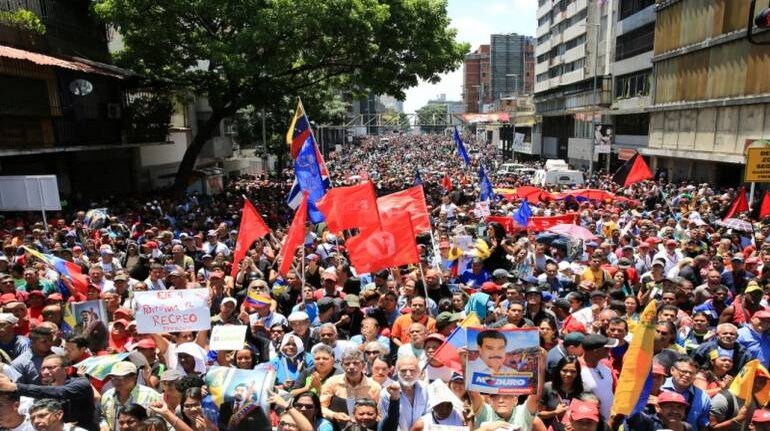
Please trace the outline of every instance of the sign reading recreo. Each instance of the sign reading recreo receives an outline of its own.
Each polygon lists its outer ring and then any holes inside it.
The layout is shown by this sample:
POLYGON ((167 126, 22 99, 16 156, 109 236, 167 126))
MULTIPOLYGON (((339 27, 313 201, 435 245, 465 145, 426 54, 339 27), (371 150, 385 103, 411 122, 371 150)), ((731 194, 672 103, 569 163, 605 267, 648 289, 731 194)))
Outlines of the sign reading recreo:
POLYGON ((746 149, 745 182, 770 183, 770 146, 763 146, 759 147, 751 147, 746 149))
POLYGON ((142 334, 155 333, 208 330, 211 326, 208 303, 209 291, 205 289, 169 290, 135 292, 137 331, 142 334))

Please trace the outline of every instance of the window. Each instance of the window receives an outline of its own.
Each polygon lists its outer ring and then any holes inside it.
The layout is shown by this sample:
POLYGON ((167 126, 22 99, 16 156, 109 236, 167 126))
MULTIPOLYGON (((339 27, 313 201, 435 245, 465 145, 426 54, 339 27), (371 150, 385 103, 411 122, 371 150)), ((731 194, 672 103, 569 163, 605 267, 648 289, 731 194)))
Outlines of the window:
POLYGON ((573 137, 580 138, 593 138, 594 134, 593 133, 594 126, 592 121, 581 120, 575 119, 575 136, 573 137))
POLYGON ((576 47, 584 44, 586 40, 586 36, 587 35, 583 34, 582 35, 570 40, 565 44, 566 46, 566 50, 569 50, 576 47))
POLYGON ((616 43, 616 51, 615 60, 618 61, 638 55, 653 49, 655 28, 655 23, 651 23, 618 37, 616 43))
POLYGON ((620 0, 620 15, 619 19, 622 20, 629 16, 634 14, 654 4, 655 4, 655 0, 620 0))
POLYGON ((615 131, 615 135, 642 135, 640 136, 648 135, 649 131, 649 113, 640 113, 642 114, 620 115, 614 117, 615 131))
POLYGON ((545 81, 549 79, 548 73, 544 73, 537 75, 537 77, 536 78, 537 82, 541 82, 545 81))
POLYGON ((584 66, 584 59, 580 59, 573 62, 564 65, 563 67, 564 73, 572 72, 573 71, 580 69, 584 66))
POLYGON ((650 93, 650 70, 641 72, 617 77, 615 81, 615 99, 624 99, 642 96, 648 96, 650 93))

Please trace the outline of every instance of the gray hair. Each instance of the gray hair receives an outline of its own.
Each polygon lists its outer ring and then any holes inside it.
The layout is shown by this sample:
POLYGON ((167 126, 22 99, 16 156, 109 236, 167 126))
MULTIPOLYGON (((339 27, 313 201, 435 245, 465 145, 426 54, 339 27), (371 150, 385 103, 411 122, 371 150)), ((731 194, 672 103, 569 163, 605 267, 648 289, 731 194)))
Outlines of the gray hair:
POLYGON ((377 341, 372 341, 365 344, 364 349, 365 350, 375 350, 375 349, 379 351, 381 355, 389 355, 390 351, 389 347, 385 346, 379 342, 377 341))
POLYGON ((343 352, 341 358, 341 362, 345 362, 350 360, 355 361, 364 362, 364 355, 361 351, 356 348, 349 348, 343 352))
POLYGON ((731 329, 737 332, 739 330, 738 329, 734 324, 730 323, 722 323, 717 325, 716 330, 718 332, 724 329, 731 329))
POLYGON ((334 358, 334 350, 329 346, 325 344, 321 343, 314 345, 311 350, 311 355, 315 355, 317 353, 325 353, 331 357, 334 358))
POLYGON ((57 400, 49 398, 36 400, 29 410, 30 412, 41 409, 45 409, 50 412, 63 411, 62 403, 57 400))
POLYGON ((335 324, 327 322, 328 323, 324 323, 319 327, 319 331, 325 329, 332 329, 335 335, 339 335, 336 327, 335 324))

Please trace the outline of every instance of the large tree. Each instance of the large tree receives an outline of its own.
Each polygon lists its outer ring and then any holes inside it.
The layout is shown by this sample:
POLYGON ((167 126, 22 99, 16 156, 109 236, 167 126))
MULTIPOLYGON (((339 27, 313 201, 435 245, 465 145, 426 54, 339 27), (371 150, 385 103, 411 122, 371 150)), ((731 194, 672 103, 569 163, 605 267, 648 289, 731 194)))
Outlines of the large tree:
POLYGON ((278 106, 288 98, 309 93, 333 80, 336 88, 404 97, 404 89, 417 85, 420 79, 437 83, 439 75, 457 68, 470 46, 455 41, 455 31, 450 29, 446 0, 96 0, 94 9, 101 18, 118 29, 125 41, 125 50, 119 54, 119 61, 148 77, 170 82, 196 94, 206 95, 213 111, 211 116, 199 129, 181 162, 175 181, 176 192, 184 191, 201 149, 219 122, 247 106, 278 106))

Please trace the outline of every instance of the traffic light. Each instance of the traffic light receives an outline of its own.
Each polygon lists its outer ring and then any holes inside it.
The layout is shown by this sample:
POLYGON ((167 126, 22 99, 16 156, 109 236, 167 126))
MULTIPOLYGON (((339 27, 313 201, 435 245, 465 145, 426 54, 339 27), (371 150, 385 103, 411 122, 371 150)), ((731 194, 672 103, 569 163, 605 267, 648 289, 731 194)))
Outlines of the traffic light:
POLYGON ((756 2, 758 0, 751 0, 749 7, 749 13, 747 21, 747 39, 750 43, 758 45, 770 45, 770 41, 764 40, 760 41, 755 38, 754 31, 754 24, 760 29, 770 29, 770 8, 764 8, 755 18, 756 2))

